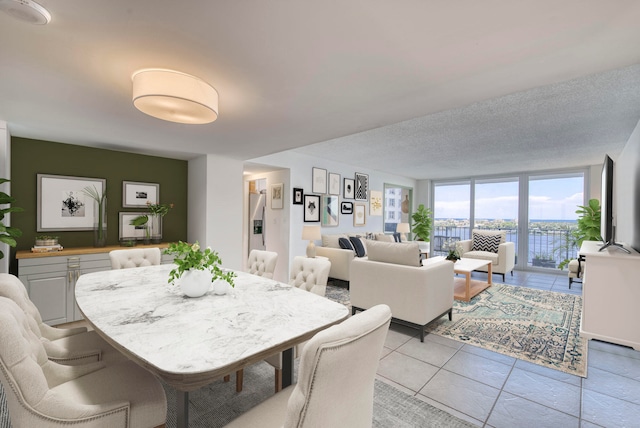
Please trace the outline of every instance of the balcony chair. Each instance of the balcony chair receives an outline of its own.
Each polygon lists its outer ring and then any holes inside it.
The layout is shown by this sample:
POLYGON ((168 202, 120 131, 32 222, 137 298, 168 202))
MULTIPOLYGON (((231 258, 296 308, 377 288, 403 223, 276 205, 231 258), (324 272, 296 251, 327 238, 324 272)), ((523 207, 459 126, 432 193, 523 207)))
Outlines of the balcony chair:
POLYGON ((259 426, 263 428, 315 426, 320 427, 368 427, 372 426, 374 383, 381 353, 391 318, 391 311, 387 305, 379 305, 351 317, 340 324, 320 332, 308 341, 302 352, 298 373, 298 383, 288 387, 232 421, 226 428, 234 428, 259 426))
POLYGON ((142 248, 138 249, 132 249, 114 250, 109 253, 109 256, 111 261, 112 269, 119 269, 139 267, 144 266, 159 265, 161 262, 161 252, 159 248, 142 248))
POLYGON ((253 249, 250 253, 248 259, 248 265, 247 270, 249 273, 267 278, 272 279, 276 266, 278 254, 275 252, 253 249))
MULTIPOLYGON (((472 229, 472 240, 463 240, 458 243, 461 250, 461 258, 471 258, 491 261, 492 274, 501 274, 503 282, 505 281, 505 273, 510 272, 513 277, 513 270, 515 266, 515 244, 512 242, 506 242, 506 231, 472 229)), ((482 267, 477 270, 487 272, 487 267, 482 267)))
MULTIPOLYGON (((300 256, 295 256, 291 268, 289 284, 301 289, 324 297, 331 267, 331 262, 325 258, 312 258, 300 256)), ((278 353, 266 358, 264 360, 275 368, 275 393, 279 392, 282 388, 282 368, 283 366, 282 353, 278 353)), ((236 392, 242 391, 243 375, 243 370, 236 371, 236 392)), ((305 343, 297 344, 294 350, 294 355, 299 355, 305 343)))
POLYGON ((10 299, 16 303, 26 315, 33 320, 38 329, 35 333, 41 340, 50 360, 66 365, 75 365, 101 361, 108 363, 123 361, 127 358, 106 342, 94 331, 89 331, 84 327, 67 329, 55 328, 43 323, 39 310, 29 298, 26 288, 20 279, 10 274, 0 273, 0 296, 10 299))
POLYGON ((582 278, 585 266, 585 260, 583 256, 579 256, 577 259, 573 259, 569 262, 568 267, 569 288, 570 290, 573 282, 582 284, 582 278))
POLYGON ((130 361, 107 366, 102 362, 73 366, 61 365, 49 360, 43 344, 37 334, 38 326, 14 301, 0 296, 0 379, 2 383, 12 424, 16 427, 66 427, 89 428, 106 427, 141 428, 164 426, 166 419, 166 397, 163 387, 154 375, 130 361))

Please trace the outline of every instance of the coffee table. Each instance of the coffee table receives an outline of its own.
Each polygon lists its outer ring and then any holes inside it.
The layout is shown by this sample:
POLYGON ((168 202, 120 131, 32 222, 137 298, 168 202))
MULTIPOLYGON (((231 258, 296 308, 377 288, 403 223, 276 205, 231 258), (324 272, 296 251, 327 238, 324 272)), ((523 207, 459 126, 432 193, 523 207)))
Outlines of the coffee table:
POLYGON ((466 258, 462 258, 454 263, 454 273, 464 275, 464 278, 454 278, 454 299, 468 302, 475 296, 487 288, 492 285, 492 265, 490 261, 477 259, 466 258), (471 272, 483 266, 487 266, 488 277, 486 282, 478 280, 471 280, 471 272))

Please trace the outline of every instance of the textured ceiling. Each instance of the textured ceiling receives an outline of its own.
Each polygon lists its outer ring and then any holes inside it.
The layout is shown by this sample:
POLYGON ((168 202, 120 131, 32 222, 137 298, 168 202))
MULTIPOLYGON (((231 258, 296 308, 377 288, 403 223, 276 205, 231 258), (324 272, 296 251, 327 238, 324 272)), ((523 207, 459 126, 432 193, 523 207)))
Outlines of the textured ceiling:
POLYGON ((39 0, 52 14, 52 22, 45 26, 28 25, 0 12, 0 120, 8 122, 10 135, 186 159, 208 153, 244 160, 327 141, 327 148, 309 147, 311 153, 417 178, 500 173, 510 168, 518 170, 598 163, 605 151, 618 151, 639 118, 637 68, 627 68, 640 63, 639 1, 563 0, 410 1, 340 1, 313 3, 288 0, 261 1, 167 0, 39 0), (150 67, 172 68, 198 76, 213 85, 221 95, 219 120, 207 125, 180 125, 142 115, 131 103, 131 73, 150 67), (536 158, 538 152, 551 146, 550 158, 536 158))

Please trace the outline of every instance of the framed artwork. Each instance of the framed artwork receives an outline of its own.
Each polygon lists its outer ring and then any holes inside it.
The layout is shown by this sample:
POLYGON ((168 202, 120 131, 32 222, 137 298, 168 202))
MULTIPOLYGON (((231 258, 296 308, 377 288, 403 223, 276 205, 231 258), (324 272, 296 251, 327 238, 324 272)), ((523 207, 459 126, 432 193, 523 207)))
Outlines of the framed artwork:
POLYGON ((353 214, 353 203, 351 202, 344 202, 344 200, 341 204, 341 214, 353 214))
POLYGON ((367 200, 368 196, 369 184, 369 175, 360 173, 355 173, 355 187, 354 191, 356 200, 367 200))
POLYGON ((338 174, 333 173, 329 173, 329 192, 327 193, 334 195, 339 195, 340 193, 340 175, 338 174))
POLYGON ((271 209, 283 209, 284 189, 284 183, 279 183, 271 185, 271 209))
POLYGON ((94 187, 100 196, 106 189, 106 179, 39 174, 37 174, 37 232, 60 231, 78 231, 94 229, 94 214, 94 200, 81 191, 87 187, 94 187))
POLYGON ((122 206, 126 208, 142 208, 147 207, 148 204, 157 204, 159 201, 159 184, 155 183, 143 183, 139 182, 123 181, 123 201, 122 206))
POLYGON ((313 167, 312 170, 312 193, 325 194, 327 193, 327 170, 325 169, 313 167))
POLYGON ((348 178, 344 178, 343 187, 343 195, 344 199, 354 199, 355 192, 354 190, 355 184, 355 180, 353 179, 348 178))
POLYGON ((292 203, 302 205, 303 203, 303 189, 301 188, 294 188, 293 190, 292 203))
MULTIPOLYGON (((145 232, 148 225, 138 226, 131 225, 131 221, 136 218, 142 215, 148 215, 150 212, 119 212, 119 240, 126 240, 131 239, 140 240, 145 239, 145 232)), ((162 225, 161 227, 162 222, 160 220, 160 232, 161 234, 162 225)))
POLYGON ((337 196, 329 195, 322 195, 322 217, 321 222, 322 226, 338 226, 339 222, 339 199, 337 196))
POLYGON ((382 208, 383 207, 382 200, 382 191, 373 191, 372 189, 370 200, 370 212, 369 212, 371 216, 381 216, 383 211, 382 208))
POLYGON ((353 221, 354 226, 362 226, 366 225, 366 208, 365 204, 356 203, 354 206, 354 210, 353 221))
POLYGON ((304 195, 303 199, 304 201, 304 222, 320 222, 320 196, 316 195, 304 195))

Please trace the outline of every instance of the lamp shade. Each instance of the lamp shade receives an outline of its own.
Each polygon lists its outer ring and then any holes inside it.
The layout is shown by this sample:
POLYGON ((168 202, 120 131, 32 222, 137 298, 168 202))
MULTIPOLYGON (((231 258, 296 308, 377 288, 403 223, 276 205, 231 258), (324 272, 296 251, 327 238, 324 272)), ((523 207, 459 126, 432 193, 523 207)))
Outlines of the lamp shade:
POLYGON ((133 87, 133 102, 136 108, 149 115, 167 121, 189 124, 203 124, 215 121, 218 116, 218 94, 214 88, 199 78, 178 71, 163 69, 145 69, 135 72, 132 77, 133 87))
POLYGON ((320 226, 303 226, 302 237, 303 240, 308 240, 312 241, 321 239, 321 230, 320 226))
POLYGON ((398 223, 396 228, 396 232, 401 233, 410 233, 410 227, 409 223, 398 223))

